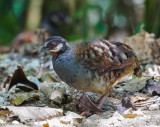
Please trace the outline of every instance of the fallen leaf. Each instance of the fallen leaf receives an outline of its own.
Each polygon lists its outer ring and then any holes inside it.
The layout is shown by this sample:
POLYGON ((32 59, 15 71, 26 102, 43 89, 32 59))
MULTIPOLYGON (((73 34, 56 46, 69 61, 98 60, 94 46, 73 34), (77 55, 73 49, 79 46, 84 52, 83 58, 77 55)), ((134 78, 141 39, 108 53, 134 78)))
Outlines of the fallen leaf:
POLYGON ((12 114, 12 112, 7 110, 4 110, 0 108, 0 120, 5 121, 8 119, 8 115, 12 114))
POLYGON ((9 85, 8 90, 18 83, 20 83, 25 84, 25 85, 30 87, 34 89, 34 90, 38 90, 38 88, 36 84, 28 80, 25 75, 21 67, 22 66, 17 66, 18 69, 15 70, 12 77, 11 77, 9 85))
POLYGON ((130 100, 132 103, 136 103, 139 102, 137 103, 147 101, 149 98, 138 96, 132 96, 131 95, 130 100))
POLYGON ((29 93, 23 94, 23 93, 20 93, 20 95, 13 100, 10 101, 11 104, 18 106, 21 105, 23 102, 25 102, 25 101, 29 101, 34 99, 34 100, 39 100, 40 96, 38 94, 36 94, 36 91, 33 91, 33 92, 28 92, 29 93), (34 93, 35 92, 35 93, 34 93))
POLYGON ((130 108, 135 109, 135 107, 134 107, 132 102, 130 101, 130 97, 127 97, 123 98, 121 102, 117 107, 117 112, 120 114, 124 114, 122 113, 130 108))
POLYGON ((149 93, 152 95, 160 95, 160 80, 157 82, 153 82, 153 84, 149 87, 147 88, 149 93))
POLYGON ((8 114, 6 115, 8 115, 12 113, 12 112, 7 110, 1 109, 0 110, 0 115, 8 114))
MULTIPOLYGON (((44 107, 46 108, 38 107, 23 107, 7 106, 0 106, 1 111, 4 111, 2 110, 6 111, 6 110, 10 112, 13 112, 7 116, 9 117, 9 118, 14 116, 18 116, 17 119, 20 119, 20 122, 38 121, 42 120, 51 119, 51 118, 63 116, 63 110, 59 109, 51 108, 44 107)), ((6 112, 7 114, 9 113, 7 112, 6 112)))
POLYGON ((146 83, 148 80, 154 78, 152 77, 148 77, 146 78, 147 77, 144 78, 134 79, 127 83, 122 83, 126 85, 123 86, 123 89, 127 90, 125 91, 135 92, 140 90, 145 87, 146 83))
POLYGON ((17 106, 21 104, 29 98, 27 97, 18 97, 12 102, 15 102, 11 104, 17 105, 17 106))
POLYGON ((153 63, 159 63, 158 59, 154 59, 157 58, 160 56, 160 49, 159 40, 157 40, 155 39, 155 35, 152 33, 147 33, 144 29, 143 30, 144 26, 145 25, 141 26, 141 28, 140 32, 135 35, 131 36, 132 37, 128 37, 124 40, 124 44, 125 43, 132 47, 136 53, 140 63, 143 64, 147 64, 152 62, 153 63))
POLYGON ((18 88, 22 91, 29 92, 33 91, 33 88, 32 88, 20 83, 19 82, 16 86, 16 88, 18 88))
POLYGON ((150 98, 146 101, 139 102, 132 104, 136 107, 142 107, 149 106, 153 104, 158 103, 160 101, 160 97, 156 96, 155 96, 151 98, 150 98))

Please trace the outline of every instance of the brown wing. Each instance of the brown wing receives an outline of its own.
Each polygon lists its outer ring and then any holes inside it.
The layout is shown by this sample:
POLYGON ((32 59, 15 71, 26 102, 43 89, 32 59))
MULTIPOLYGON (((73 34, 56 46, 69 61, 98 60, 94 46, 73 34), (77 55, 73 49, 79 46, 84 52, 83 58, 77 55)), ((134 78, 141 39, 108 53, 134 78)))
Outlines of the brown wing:
POLYGON ((84 67, 94 72, 97 72, 100 76, 104 75, 108 72, 110 71, 124 68, 132 64, 136 56, 133 50, 127 45, 123 43, 117 42, 110 42, 106 40, 102 39, 98 40, 93 40, 88 42, 80 43, 76 45, 75 44, 75 48, 74 52, 76 56, 76 59, 77 61, 82 63, 84 67))

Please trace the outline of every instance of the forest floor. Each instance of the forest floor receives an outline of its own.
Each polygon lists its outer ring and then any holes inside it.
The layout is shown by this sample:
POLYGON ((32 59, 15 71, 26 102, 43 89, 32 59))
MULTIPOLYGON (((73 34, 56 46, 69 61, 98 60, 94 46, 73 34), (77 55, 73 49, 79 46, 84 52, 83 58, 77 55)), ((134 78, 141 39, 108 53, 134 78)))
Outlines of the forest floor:
MULTIPOLYGON (((128 126, 126 127, 159 126, 160 124, 160 95, 158 78, 149 77, 145 77, 142 79, 137 79, 126 81, 117 85, 111 93, 105 103, 106 104, 103 108, 105 111, 100 114, 91 114, 88 116, 81 116, 75 106, 78 100, 82 95, 85 91, 79 91, 75 89, 70 87, 63 82, 59 80, 53 70, 51 61, 43 63, 44 61, 40 58, 43 56, 31 58, 27 56, 19 55, 15 53, 10 53, 8 54, 2 54, 0 57, 0 82, 1 86, 0 97, 0 103, 1 107, 0 116, 0 122, 1 126, 5 126, 9 125, 16 126, 53 126, 57 127, 62 126, 68 126, 101 127, 99 126, 113 127, 128 126), (131 102, 121 101, 127 96, 131 102), (43 107, 40 112, 38 108, 35 111, 34 107, 43 107), (38 86, 38 90, 35 90, 34 84, 38 86), (59 111, 54 109, 63 109, 59 111), (24 109, 19 108, 24 106, 24 109), (26 113, 28 111, 32 114, 26 113), (133 105, 136 108, 132 108, 133 105), (52 109, 46 109, 50 107, 52 109)), ((92 97, 92 101, 98 99, 101 95, 94 93, 89 93, 88 91, 87 95, 92 97)), ((149 65, 147 69, 154 68, 159 68, 159 66, 155 65, 149 65)), ((154 69, 151 73, 158 73, 154 69)), ((148 69, 144 73, 148 74, 148 69)))
POLYGON ((156 127, 160 126, 160 83, 159 79, 160 75, 160 66, 153 64, 149 64, 142 66, 143 76, 142 78, 138 79, 135 77, 131 77, 116 85, 102 108, 104 111, 98 114, 94 113, 90 113, 85 116, 81 116, 79 111, 76 106, 78 103, 80 97, 85 93, 93 100, 97 100, 101 95, 99 94, 93 93, 77 90, 68 86, 68 85, 61 81, 55 73, 52 66, 51 58, 45 54, 37 55, 29 52, 34 50, 27 44, 21 48, 24 51, 16 53, 12 51, 6 52, 1 53, 0 58, 0 126, 19 127, 23 126, 26 127, 32 126, 35 127, 43 126, 44 127, 74 127, 78 126, 83 127, 125 127, 156 127))

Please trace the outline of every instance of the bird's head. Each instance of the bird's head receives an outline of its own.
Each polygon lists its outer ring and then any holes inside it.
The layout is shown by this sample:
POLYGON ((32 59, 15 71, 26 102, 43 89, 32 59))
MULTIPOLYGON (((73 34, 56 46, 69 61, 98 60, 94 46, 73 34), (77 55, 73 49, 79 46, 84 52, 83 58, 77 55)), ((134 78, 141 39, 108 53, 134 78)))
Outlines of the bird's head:
POLYGON ((38 49, 38 53, 47 51, 54 54, 58 54, 65 51, 68 45, 67 41, 63 38, 59 36, 53 36, 49 38, 45 40, 45 41, 42 46, 38 49))

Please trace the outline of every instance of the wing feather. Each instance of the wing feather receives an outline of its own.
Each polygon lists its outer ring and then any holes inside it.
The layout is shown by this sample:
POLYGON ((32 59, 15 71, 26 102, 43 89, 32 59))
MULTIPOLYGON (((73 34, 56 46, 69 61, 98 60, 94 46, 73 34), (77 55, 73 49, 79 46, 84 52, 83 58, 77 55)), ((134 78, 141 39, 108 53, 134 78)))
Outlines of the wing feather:
POLYGON ((136 56, 133 50, 127 45, 123 43, 119 42, 110 42, 106 40, 102 39, 98 40, 94 40, 87 42, 80 43, 76 45, 75 44, 75 49, 74 51, 76 58, 77 61, 82 63, 83 67, 90 70, 90 71, 98 73, 100 76, 104 75, 110 71, 115 70, 121 69, 131 65, 133 62, 136 56))

